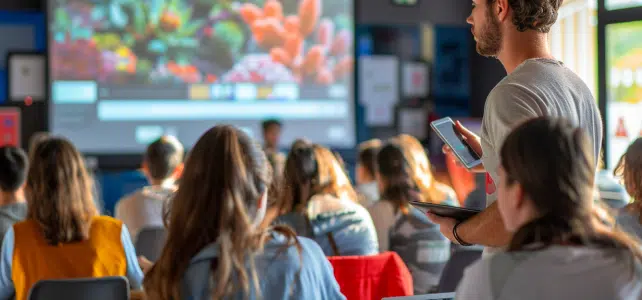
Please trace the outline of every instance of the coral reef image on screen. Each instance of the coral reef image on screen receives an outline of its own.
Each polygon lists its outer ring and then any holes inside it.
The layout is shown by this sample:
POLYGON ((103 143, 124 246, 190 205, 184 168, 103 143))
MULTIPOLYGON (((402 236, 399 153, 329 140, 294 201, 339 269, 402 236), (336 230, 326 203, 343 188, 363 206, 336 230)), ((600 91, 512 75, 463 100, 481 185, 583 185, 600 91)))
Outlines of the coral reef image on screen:
POLYGON ((88 80, 106 84, 181 84, 208 83, 292 83, 322 85, 341 83, 351 79, 353 64, 353 35, 352 2, 347 0, 258 0, 238 1, 228 0, 53 0, 52 11, 49 18, 51 66, 51 79, 59 81, 88 80))
POLYGON ((608 117, 607 132, 609 154, 608 163, 611 168, 615 165, 630 143, 637 138, 642 136, 642 21, 613 24, 607 26, 607 82, 607 111, 608 117))

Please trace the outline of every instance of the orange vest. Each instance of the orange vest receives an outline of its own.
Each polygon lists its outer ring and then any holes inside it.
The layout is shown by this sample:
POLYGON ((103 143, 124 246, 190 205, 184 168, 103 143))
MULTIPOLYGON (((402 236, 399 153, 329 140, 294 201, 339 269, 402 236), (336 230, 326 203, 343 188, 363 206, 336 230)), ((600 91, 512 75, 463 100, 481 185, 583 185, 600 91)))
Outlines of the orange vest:
POLYGON ((15 241, 12 263, 12 279, 14 284, 16 300, 26 300, 32 286, 38 281, 48 279, 79 278, 113 276, 122 276, 126 275, 127 264, 123 245, 121 239, 122 222, 106 216, 100 216, 93 219, 88 240, 74 243, 67 243, 54 246, 47 244, 39 225, 33 220, 27 220, 14 225, 15 241))

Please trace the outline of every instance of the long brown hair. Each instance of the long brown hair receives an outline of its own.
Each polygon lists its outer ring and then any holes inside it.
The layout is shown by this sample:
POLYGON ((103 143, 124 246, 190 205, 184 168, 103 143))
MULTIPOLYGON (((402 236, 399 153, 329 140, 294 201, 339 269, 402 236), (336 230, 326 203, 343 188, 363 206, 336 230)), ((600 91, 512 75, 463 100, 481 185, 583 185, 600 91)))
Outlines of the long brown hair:
MULTIPOLYGON (((221 299, 240 290, 248 297, 251 288, 260 296, 259 280, 254 265, 254 256, 260 252, 267 239, 269 230, 254 224, 259 201, 271 181, 271 169, 259 144, 255 142, 243 132, 231 126, 221 125, 212 128, 202 135, 191 151, 187 159, 181 182, 173 199, 165 220, 169 232, 166 244, 158 261, 146 275, 144 282, 146 293, 151 299, 159 300, 182 299, 181 288, 182 280, 193 256, 211 243, 217 243, 218 250, 218 258, 212 268, 212 278, 216 286, 212 293, 213 299, 221 299)), ((290 242, 286 246, 297 244, 293 231, 280 228, 275 228, 287 236, 290 242)))
POLYGON ((546 118, 542 117, 530 120, 518 127, 506 137, 500 153, 502 166, 505 170, 507 185, 520 184, 525 194, 532 203, 538 213, 538 217, 520 228, 514 235, 509 245, 509 251, 525 250, 529 246, 537 245, 535 249, 540 249, 555 244, 574 244, 629 249, 637 258, 642 258, 642 254, 636 241, 624 233, 604 224, 604 219, 598 218, 593 206, 593 189, 596 165, 590 142, 584 131, 563 119, 546 118))
POLYGON ((432 203, 438 204, 445 201, 447 197, 446 193, 438 188, 438 183, 435 179, 428 156, 420 142, 413 136, 406 134, 400 134, 392 139, 392 142, 400 145, 403 151, 410 168, 410 175, 412 179, 421 192, 422 201, 432 203))
POLYGON ((393 143, 389 143, 381 148, 377 155, 377 171, 383 183, 383 189, 381 192, 381 199, 384 201, 389 201, 393 203, 396 210, 400 210, 404 213, 408 212, 409 201, 419 201, 421 197, 417 188, 411 177, 411 168, 406 159, 400 146, 393 143))
POLYGON ((321 194, 329 194, 338 198, 344 198, 356 201, 356 194, 343 169, 333 153, 328 149, 320 145, 300 143, 296 147, 292 147, 286 161, 284 176, 282 182, 282 194, 277 204, 281 214, 287 213, 295 211, 299 212, 303 212, 306 207, 308 202, 313 196, 321 194))
POLYGON ((642 138, 638 138, 630 145, 624 155, 620 159, 614 170, 614 175, 622 178, 626 189, 629 194, 633 199, 633 203, 629 204, 626 208, 627 210, 640 216, 640 221, 642 224, 642 138))
POLYGON ((40 142, 33 148, 25 189, 25 196, 28 202, 28 218, 37 222, 43 231, 46 241, 51 245, 76 242, 88 239, 90 226, 93 218, 99 215, 93 196, 93 181, 86 169, 84 161, 81 155, 71 143, 63 138, 51 137, 40 142))

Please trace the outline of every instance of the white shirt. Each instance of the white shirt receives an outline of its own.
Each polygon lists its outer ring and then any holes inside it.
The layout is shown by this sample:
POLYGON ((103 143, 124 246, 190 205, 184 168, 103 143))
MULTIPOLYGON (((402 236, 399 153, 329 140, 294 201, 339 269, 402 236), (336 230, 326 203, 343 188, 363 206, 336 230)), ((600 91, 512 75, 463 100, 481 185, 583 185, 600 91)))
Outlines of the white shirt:
POLYGON ((117 204, 115 210, 115 217, 123 222, 129 230, 131 238, 135 241, 140 230, 147 227, 163 227, 163 214, 165 206, 175 190, 174 185, 165 185, 163 186, 151 186, 140 189, 133 193, 122 198, 117 204))

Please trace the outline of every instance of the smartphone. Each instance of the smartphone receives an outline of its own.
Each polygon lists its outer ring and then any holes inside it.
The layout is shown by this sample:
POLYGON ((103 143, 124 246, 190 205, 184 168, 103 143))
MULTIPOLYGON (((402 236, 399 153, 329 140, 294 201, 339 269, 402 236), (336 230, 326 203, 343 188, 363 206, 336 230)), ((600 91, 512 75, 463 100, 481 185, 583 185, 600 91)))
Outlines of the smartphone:
POLYGON ((470 169, 481 164, 481 156, 474 151, 457 131, 455 127, 455 124, 449 116, 432 122, 431 127, 444 143, 445 143, 451 148, 454 155, 458 158, 462 165, 468 169, 470 169))

